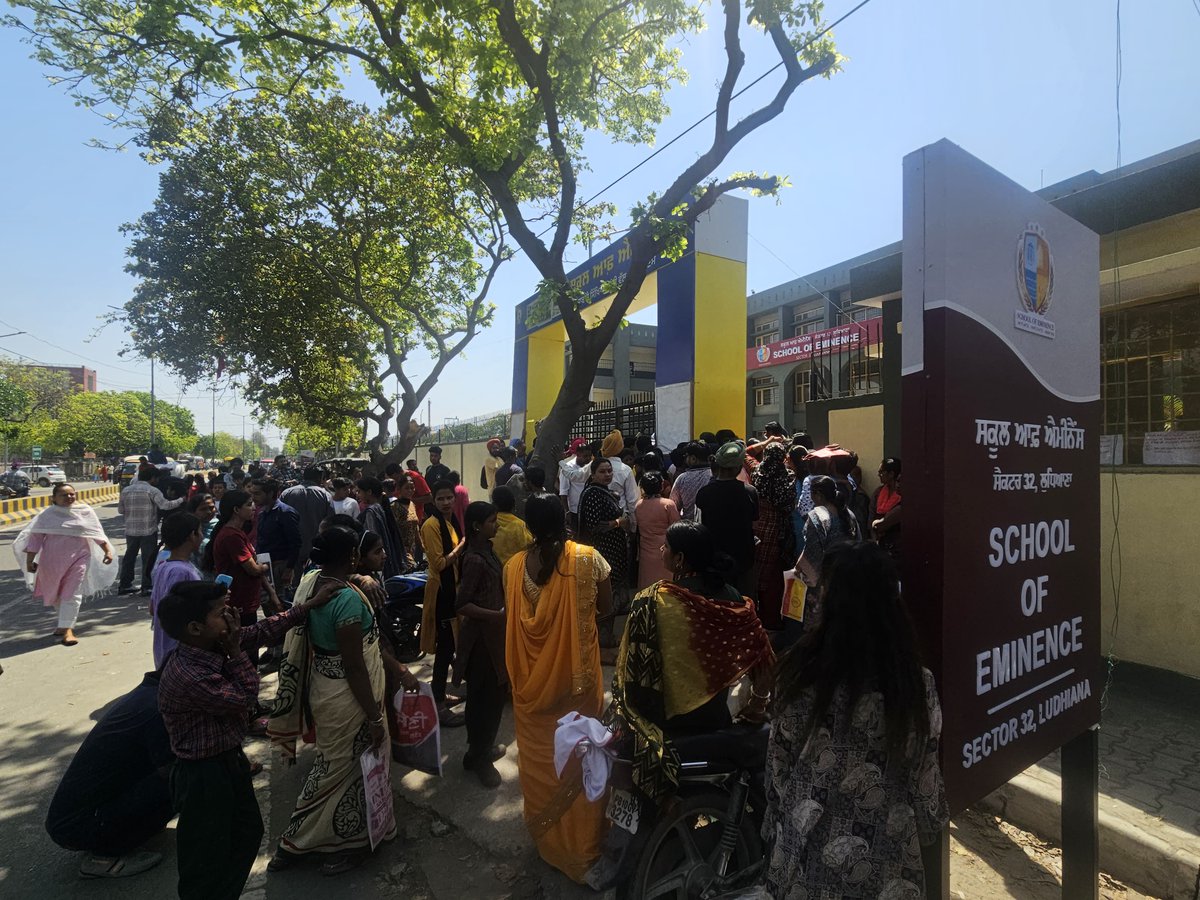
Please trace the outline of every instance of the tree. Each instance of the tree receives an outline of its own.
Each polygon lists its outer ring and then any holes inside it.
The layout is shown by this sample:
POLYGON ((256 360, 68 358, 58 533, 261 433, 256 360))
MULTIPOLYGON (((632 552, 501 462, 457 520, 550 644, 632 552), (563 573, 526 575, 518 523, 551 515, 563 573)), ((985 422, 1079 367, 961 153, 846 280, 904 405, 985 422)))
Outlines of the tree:
POLYGON ((573 351, 560 391, 539 433, 538 452, 546 466, 555 458, 576 418, 584 411, 597 364, 637 294, 655 255, 679 255, 687 228, 722 195, 741 189, 774 194, 784 182, 777 176, 743 173, 714 175, 734 148, 779 114, 802 83, 835 71, 839 58, 821 22, 821 0, 747 0, 722 0, 720 11, 726 61, 716 90, 710 136, 693 159, 634 211, 629 231, 630 267, 606 314, 592 329, 584 322, 582 296, 565 281, 564 253, 581 220, 599 214, 579 201, 584 135, 598 130, 619 141, 647 143, 666 113, 665 90, 684 76, 679 45, 704 22, 698 4, 680 0, 485 0, 481 4, 423 0, 385 5, 376 0, 331 0, 321 5, 272 0, 249 4, 226 0, 184 7, 166 0, 14 0, 34 12, 29 31, 41 61, 63 72, 68 88, 79 101, 92 107, 114 106, 117 119, 143 130, 165 106, 177 112, 206 107, 241 89, 288 93, 301 84, 308 90, 335 89, 347 63, 360 63, 390 110, 405 118, 417 132, 441 141, 445 155, 475 174, 503 215, 508 232, 541 273, 541 297, 561 314, 573 351), (743 14, 750 26, 763 32, 783 72, 770 99, 735 120, 730 106, 744 79, 743 14))
MULTIPOLYGON (((66 453, 77 457, 90 450, 100 457, 147 451, 150 440, 149 394, 131 391, 117 392, 80 392, 73 393, 54 408, 52 415, 44 412, 28 423, 27 433, 30 443, 39 443, 51 454, 66 453)), ((177 454, 191 449, 197 439, 193 431, 181 434, 178 429, 187 427, 191 420, 191 412, 161 400, 156 403, 156 441, 167 454, 177 454)))
POLYGON ((218 461, 231 457, 240 457, 247 461, 259 460, 268 454, 267 448, 253 439, 253 435, 244 441, 241 437, 219 430, 215 435, 211 434, 200 437, 194 445, 194 452, 209 459, 218 461))
POLYGON ((40 414, 62 402, 72 393, 74 387, 67 373, 42 366, 18 364, 7 360, 0 360, 0 426, 9 440, 17 440, 21 427, 40 414))
POLYGON ((340 426, 329 427, 310 424, 295 416, 286 416, 281 419, 280 425, 288 429, 283 452, 290 456, 297 456, 302 450, 310 450, 321 455, 351 456, 362 451, 362 438, 361 427, 351 419, 343 420, 340 426))
POLYGON ((133 297, 116 317, 127 324, 138 352, 155 355, 191 384, 211 376, 212 359, 196 352, 192 334, 213 332, 225 367, 263 416, 287 414, 333 433, 349 418, 374 430, 365 445, 379 466, 408 451, 408 445, 389 451, 390 436, 405 437, 412 417, 446 366, 492 318, 485 289, 505 253, 498 215, 477 201, 471 177, 447 165, 393 118, 338 98, 327 100, 299 97, 231 103, 190 130, 190 143, 161 146, 157 153, 169 161, 153 209, 125 230, 132 235, 129 271, 140 279, 133 297), (408 377, 409 355, 425 351, 435 359, 432 371, 421 381, 408 377))

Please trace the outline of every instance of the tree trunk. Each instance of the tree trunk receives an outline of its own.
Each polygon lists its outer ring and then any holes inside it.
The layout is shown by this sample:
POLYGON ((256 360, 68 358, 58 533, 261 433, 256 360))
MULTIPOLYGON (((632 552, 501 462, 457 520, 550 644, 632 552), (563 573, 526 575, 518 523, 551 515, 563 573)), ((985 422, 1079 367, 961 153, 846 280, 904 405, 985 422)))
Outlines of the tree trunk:
POLYGON ((536 444, 533 449, 533 463, 546 471, 548 485, 557 472, 557 465, 571 436, 571 430, 580 417, 587 411, 590 403, 589 397, 599 359, 605 346, 593 338, 583 347, 572 346, 572 357, 556 399, 549 413, 542 420, 536 436, 536 444))
POLYGON ((394 420, 397 431, 397 444, 387 452, 380 451, 378 443, 369 450, 372 466, 378 476, 382 476, 387 466, 394 462, 402 465, 409 454, 417 444, 423 429, 419 426, 414 428, 412 418, 419 403, 411 409, 403 408, 394 420))

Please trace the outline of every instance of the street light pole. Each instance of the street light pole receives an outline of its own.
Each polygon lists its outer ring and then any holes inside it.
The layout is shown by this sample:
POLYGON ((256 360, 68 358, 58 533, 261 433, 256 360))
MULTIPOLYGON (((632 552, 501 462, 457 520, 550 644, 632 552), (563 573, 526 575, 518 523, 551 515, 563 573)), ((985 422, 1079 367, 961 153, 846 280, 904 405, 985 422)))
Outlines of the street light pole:
POLYGON ((156 398, 155 394, 154 357, 150 356, 151 401, 150 408, 150 444, 152 448, 155 444, 156 418, 156 398))

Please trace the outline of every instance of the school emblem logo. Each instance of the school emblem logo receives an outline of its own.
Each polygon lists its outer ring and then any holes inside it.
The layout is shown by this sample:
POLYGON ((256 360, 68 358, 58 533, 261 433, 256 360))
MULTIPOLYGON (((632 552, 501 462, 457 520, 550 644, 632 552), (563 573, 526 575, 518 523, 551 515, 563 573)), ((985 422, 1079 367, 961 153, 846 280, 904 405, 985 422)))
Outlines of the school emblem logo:
POLYGON ((1046 315, 1051 305, 1054 285, 1054 266, 1052 253, 1043 228, 1036 223, 1029 223, 1018 239, 1016 259, 1016 277, 1018 294, 1021 308, 1017 310, 1014 326, 1018 329, 1052 339, 1054 335, 1054 324, 1047 319, 1046 315))
POLYGON ((756 357, 759 363, 762 364, 769 362, 771 356, 771 352, 768 346, 759 346, 756 352, 756 357))
POLYGON ((1054 271, 1052 254, 1042 228, 1035 223, 1030 223, 1020 237, 1018 244, 1017 260, 1018 290, 1023 307, 1028 312, 1044 316, 1050 307, 1053 289, 1054 271))

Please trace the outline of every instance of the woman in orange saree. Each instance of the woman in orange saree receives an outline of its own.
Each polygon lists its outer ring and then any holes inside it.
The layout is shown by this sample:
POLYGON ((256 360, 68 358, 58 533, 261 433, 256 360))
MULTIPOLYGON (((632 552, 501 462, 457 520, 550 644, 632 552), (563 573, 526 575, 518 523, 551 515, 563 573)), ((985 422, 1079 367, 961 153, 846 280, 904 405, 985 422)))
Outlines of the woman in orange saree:
POLYGON ((603 709, 603 686, 595 616, 608 614, 612 595, 608 565, 594 548, 567 541, 563 506, 555 499, 531 498, 526 505, 526 523, 535 540, 531 549, 517 553, 506 564, 504 574, 507 618, 506 659, 511 684, 525 821, 542 858, 580 884, 599 855, 606 828, 603 799, 589 803, 583 795, 580 772, 568 763, 560 781, 554 766, 554 737, 558 720, 571 711, 598 719, 603 709))

